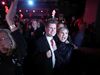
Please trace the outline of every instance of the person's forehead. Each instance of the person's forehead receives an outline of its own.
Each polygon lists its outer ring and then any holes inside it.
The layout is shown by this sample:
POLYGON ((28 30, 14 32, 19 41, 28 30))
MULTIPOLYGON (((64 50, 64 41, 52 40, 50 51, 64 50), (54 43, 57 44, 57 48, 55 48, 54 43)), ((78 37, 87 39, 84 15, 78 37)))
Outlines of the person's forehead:
POLYGON ((59 24, 58 27, 62 26, 63 28, 64 26, 64 24, 59 24))
POLYGON ((56 27, 56 24, 55 23, 51 23, 47 26, 52 27, 56 27))
POLYGON ((61 29, 60 32, 66 33, 67 32, 68 34, 68 30, 66 29, 61 29))
POLYGON ((2 31, 1 33, 0 31, 0 37, 8 37, 8 34, 6 32, 2 31))

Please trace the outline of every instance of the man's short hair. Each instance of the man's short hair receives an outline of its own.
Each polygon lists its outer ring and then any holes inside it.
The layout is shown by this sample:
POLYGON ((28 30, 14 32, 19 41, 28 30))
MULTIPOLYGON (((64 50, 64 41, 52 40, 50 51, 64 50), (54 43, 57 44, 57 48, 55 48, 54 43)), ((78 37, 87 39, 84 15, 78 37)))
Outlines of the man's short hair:
POLYGON ((45 27, 48 27, 50 23, 51 24, 57 24, 58 23, 56 19, 53 19, 51 18, 47 20, 45 27))

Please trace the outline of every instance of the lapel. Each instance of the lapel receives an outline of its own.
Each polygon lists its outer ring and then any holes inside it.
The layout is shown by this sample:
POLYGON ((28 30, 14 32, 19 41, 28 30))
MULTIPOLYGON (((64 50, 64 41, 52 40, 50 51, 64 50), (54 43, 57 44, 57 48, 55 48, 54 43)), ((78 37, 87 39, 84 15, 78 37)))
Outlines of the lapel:
POLYGON ((50 47, 46 37, 45 35, 43 40, 44 42, 44 46, 46 50, 50 50, 50 47))

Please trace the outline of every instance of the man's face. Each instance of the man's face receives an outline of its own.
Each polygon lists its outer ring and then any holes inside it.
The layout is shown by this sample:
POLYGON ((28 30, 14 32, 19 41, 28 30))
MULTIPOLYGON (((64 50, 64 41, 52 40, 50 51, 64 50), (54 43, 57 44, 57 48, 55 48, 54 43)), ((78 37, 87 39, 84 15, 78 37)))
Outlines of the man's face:
POLYGON ((10 39, 7 34, 8 33, 2 32, 0 32, 0 53, 3 53, 4 54, 8 52, 11 47, 11 43, 12 43, 10 39))
POLYGON ((55 23, 51 23, 50 25, 49 23, 49 26, 45 28, 46 35, 51 36, 49 37, 55 36, 56 32, 56 24, 55 23))

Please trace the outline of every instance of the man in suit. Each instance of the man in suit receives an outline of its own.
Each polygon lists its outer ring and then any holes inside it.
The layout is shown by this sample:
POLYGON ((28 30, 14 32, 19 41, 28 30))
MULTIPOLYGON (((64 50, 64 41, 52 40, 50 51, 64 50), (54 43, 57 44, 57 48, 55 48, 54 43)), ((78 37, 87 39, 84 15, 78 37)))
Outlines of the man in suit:
POLYGON ((52 73, 52 71, 55 65, 55 60, 56 62, 54 51, 57 49, 56 44, 53 38, 55 36, 56 32, 57 21, 56 21, 52 19, 50 20, 49 20, 45 26, 45 34, 38 40, 37 41, 36 57, 36 66, 39 66, 37 67, 38 69, 38 73, 45 75, 51 75, 52 73), (52 38, 53 40, 51 43, 52 38))

